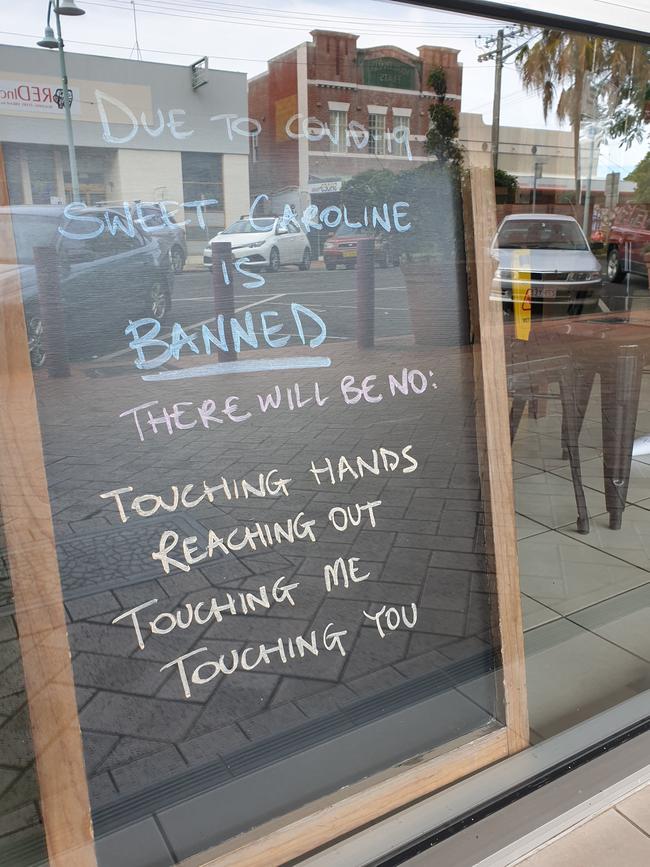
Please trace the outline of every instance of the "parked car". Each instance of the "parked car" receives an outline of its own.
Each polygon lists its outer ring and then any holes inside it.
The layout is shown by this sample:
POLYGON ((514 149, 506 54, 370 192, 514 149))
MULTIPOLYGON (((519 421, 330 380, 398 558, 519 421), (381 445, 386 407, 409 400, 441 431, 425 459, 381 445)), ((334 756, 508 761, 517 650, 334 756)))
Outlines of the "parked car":
MULTIPOLYGON (((309 270, 311 263, 311 249, 307 237, 297 223, 293 221, 285 223, 280 217, 257 217, 252 221, 245 215, 209 241, 226 241, 230 242, 234 259, 248 258, 250 266, 265 267, 272 272, 277 272, 282 265, 296 265, 303 271, 309 270)), ((203 261, 205 266, 212 268, 212 253, 211 246, 204 248, 203 261)))
POLYGON ((48 326, 41 308, 33 251, 35 247, 51 247, 58 270, 68 346, 77 354, 91 356, 105 340, 124 336, 124 328, 130 319, 149 316, 162 321, 172 307, 173 277, 168 259, 156 241, 146 236, 136 228, 132 237, 119 230, 113 235, 107 227, 95 238, 84 240, 67 239, 59 231, 59 227, 74 235, 90 231, 101 220, 124 220, 124 212, 103 208, 90 208, 74 213, 78 216, 95 218, 94 224, 65 218, 63 206, 15 206, 0 208, 0 304, 3 299, 2 287, 18 276, 21 286, 32 365, 39 368, 45 361, 44 333, 48 326))
POLYGON ((616 207, 607 239, 607 276, 611 282, 618 283, 623 281, 627 272, 645 276, 649 273, 643 255, 650 250, 650 205, 633 203, 616 207))
POLYGON ((595 311, 602 292, 602 279, 601 266, 591 250, 582 229, 573 217, 557 214, 514 214, 503 218, 492 245, 492 255, 499 262, 494 281, 494 296, 503 301, 506 312, 512 312, 513 287, 517 285, 516 271, 521 270, 520 258, 523 253, 530 272, 530 297, 533 314, 546 310, 560 315, 595 311))
POLYGON ((339 264, 347 268, 352 268, 356 267, 357 247, 360 240, 369 238, 374 240, 374 260, 377 267, 385 268, 390 266, 399 264, 399 256, 394 241, 386 232, 369 228, 353 228, 343 224, 338 229, 335 234, 326 241, 323 248, 323 258, 327 270, 335 270, 339 264))
POLYGON ((133 216, 136 223, 141 222, 140 227, 146 235, 156 239, 161 246, 163 254, 169 257, 171 269, 176 273, 182 272, 188 256, 186 236, 184 227, 177 224, 174 215, 165 210, 166 215, 164 219, 160 203, 154 202, 135 202, 132 209, 133 216))

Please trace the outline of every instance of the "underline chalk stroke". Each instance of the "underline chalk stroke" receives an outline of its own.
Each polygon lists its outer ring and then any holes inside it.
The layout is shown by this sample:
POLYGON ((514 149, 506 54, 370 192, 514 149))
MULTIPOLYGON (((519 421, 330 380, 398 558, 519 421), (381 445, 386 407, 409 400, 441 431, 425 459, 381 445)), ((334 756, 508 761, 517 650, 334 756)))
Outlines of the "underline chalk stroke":
POLYGON ((267 372, 271 371, 327 367, 331 367, 331 358, 323 356, 306 357, 300 356, 272 359, 260 359, 209 364, 180 370, 164 371, 154 374, 143 375, 142 380, 151 382, 177 380, 199 377, 205 377, 235 373, 267 372))

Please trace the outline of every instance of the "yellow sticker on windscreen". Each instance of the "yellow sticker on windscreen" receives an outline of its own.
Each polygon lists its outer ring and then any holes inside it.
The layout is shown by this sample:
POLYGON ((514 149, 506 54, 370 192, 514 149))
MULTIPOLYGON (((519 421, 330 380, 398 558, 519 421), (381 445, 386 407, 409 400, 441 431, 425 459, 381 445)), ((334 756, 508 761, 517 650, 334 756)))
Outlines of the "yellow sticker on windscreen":
POLYGON ((512 293, 515 327, 515 337, 520 340, 527 341, 530 335, 532 310, 532 297, 530 263, 530 254, 528 250, 517 250, 513 256, 512 293))

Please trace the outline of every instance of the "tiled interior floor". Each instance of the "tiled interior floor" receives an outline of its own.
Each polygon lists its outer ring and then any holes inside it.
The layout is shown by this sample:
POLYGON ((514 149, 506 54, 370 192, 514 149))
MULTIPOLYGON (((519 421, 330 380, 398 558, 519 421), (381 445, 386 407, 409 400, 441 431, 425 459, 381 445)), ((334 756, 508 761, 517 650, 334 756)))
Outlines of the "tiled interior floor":
MULTIPOLYGON (((560 439, 560 401, 548 399, 544 418, 524 416, 513 445, 514 479, 531 725, 534 739, 548 737, 650 687, 650 455, 634 459, 622 529, 610 531, 604 497, 599 385, 597 378, 580 439, 583 481, 591 524, 589 535, 578 535, 576 528, 576 507, 568 460, 563 460, 560 439)), ((643 377, 636 436, 650 433, 650 370, 643 377)))
POLYGON ((650 862, 650 786, 646 786, 601 814, 549 844, 531 856, 517 863, 523 867, 611 867, 618 864, 627 867, 646 867, 650 862))

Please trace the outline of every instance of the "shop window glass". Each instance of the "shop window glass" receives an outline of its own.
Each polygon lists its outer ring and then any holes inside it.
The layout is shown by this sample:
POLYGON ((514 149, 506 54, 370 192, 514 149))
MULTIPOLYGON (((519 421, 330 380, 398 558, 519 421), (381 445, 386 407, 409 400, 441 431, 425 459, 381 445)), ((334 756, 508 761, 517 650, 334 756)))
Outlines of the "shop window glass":
POLYGON ((336 153, 347 153, 347 133, 348 113, 345 111, 335 110, 331 110, 329 127, 331 132, 332 139, 331 140, 330 150, 336 153))
MULTIPOLYGON (((650 522, 647 270, 650 258, 646 92, 650 60, 645 46, 587 32, 508 27, 508 45, 498 130, 492 125, 493 75, 501 26, 491 20, 364 0, 363 8, 329 32, 305 11, 285 26, 252 3, 236 25, 206 6, 203 14, 220 28, 216 47, 203 39, 208 26, 155 9, 146 13, 164 32, 177 23, 174 55, 119 58, 68 51, 76 23, 62 15, 73 136, 69 136, 58 68, 44 46, 4 45, 0 93, 0 603, 0 863, 27 867, 89 847, 102 867, 129 859, 137 867, 204 859, 272 835, 301 816, 309 830, 279 856, 289 862, 538 741, 558 735, 646 689, 650 522), (177 57, 211 50, 219 55, 187 69, 177 57), (243 36, 253 26, 266 35, 254 51, 243 36)), ((23 33, 42 30, 37 14, 25 9, 23 33)))
POLYGON ((385 114, 373 113, 369 113, 368 130, 369 136, 368 145, 369 153, 376 155, 381 155, 385 153, 386 149, 386 118, 385 114))
POLYGON ((396 116, 394 120, 393 135, 393 143, 392 145, 393 153, 397 156, 405 157, 409 155, 410 149, 409 143, 410 129, 410 118, 405 116, 396 116))

